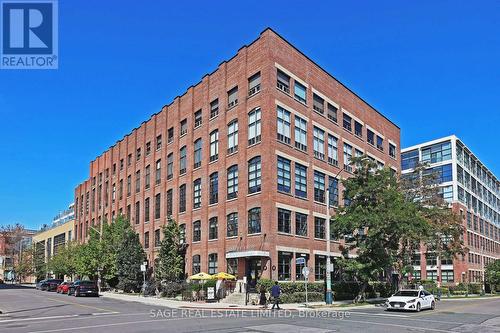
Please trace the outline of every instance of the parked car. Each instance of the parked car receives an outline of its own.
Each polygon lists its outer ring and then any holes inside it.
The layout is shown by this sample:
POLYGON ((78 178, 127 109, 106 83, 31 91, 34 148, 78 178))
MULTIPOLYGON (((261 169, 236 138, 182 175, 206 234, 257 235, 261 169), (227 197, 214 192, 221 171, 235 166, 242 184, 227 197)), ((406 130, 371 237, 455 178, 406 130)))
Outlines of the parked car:
POLYGON ((428 308, 434 311, 436 303, 434 296, 430 293, 423 289, 415 290, 401 290, 389 297, 386 303, 387 310, 409 310, 418 312, 422 309, 428 308))
POLYGON ((71 283, 70 281, 65 281, 61 283, 57 286, 56 292, 64 294, 68 292, 69 287, 71 283))
POLYGON ((48 287, 48 280, 44 280, 40 283, 40 287, 39 289, 43 291, 46 291, 48 287))
POLYGON ((94 281, 86 280, 80 280, 74 282, 69 286, 68 290, 67 295, 74 295, 75 297, 82 296, 94 296, 98 297, 98 290, 97 285, 94 281))
POLYGON ((46 282, 46 288, 42 289, 44 290, 49 291, 56 291, 59 284, 63 282, 63 280, 59 279, 48 279, 46 282))
POLYGON ((37 290, 41 290, 41 288, 42 284, 47 280, 41 280, 36 283, 36 288, 37 290))

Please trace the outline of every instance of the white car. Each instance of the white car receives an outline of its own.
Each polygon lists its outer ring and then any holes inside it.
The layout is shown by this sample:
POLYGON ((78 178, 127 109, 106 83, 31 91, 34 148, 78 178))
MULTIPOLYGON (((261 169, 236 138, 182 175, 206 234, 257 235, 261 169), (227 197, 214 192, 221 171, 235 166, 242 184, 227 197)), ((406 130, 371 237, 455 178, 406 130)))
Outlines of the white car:
POLYGON ((422 289, 418 290, 401 290, 389 297, 386 303, 387 310, 409 310, 418 312, 423 309, 429 309, 434 310, 436 303, 434 296, 430 293, 425 290, 422 289))

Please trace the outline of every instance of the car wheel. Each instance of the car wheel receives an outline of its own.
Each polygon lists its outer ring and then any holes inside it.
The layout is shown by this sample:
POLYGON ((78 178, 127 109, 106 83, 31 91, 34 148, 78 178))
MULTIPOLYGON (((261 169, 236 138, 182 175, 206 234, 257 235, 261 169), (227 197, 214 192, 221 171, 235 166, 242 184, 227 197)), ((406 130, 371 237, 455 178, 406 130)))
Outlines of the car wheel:
POLYGON ((67 296, 70 296, 71 294, 69 290, 67 292, 67 296))
POLYGON ((435 309, 435 301, 432 301, 430 309, 433 310, 435 309))
POLYGON ((418 302, 416 306, 416 312, 420 312, 421 308, 421 306, 419 302, 418 302))

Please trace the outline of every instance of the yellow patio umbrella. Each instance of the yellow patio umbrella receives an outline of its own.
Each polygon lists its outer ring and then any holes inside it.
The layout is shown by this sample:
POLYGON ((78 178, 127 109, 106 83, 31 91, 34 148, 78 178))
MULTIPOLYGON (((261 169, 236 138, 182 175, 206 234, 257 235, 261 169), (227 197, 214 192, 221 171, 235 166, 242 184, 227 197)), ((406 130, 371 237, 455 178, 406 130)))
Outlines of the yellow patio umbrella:
POLYGON ((228 273, 223 272, 219 272, 219 273, 213 275, 212 277, 215 279, 222 280, 220 279, 229 280, 236 280, 236 278, 235 276, 228 273))
POLYGON ((200 272, 187 278, 190 280, 199 280, 203 281, 206 280, 210 280, 214 278, 213 276, 204 272, 200 272))

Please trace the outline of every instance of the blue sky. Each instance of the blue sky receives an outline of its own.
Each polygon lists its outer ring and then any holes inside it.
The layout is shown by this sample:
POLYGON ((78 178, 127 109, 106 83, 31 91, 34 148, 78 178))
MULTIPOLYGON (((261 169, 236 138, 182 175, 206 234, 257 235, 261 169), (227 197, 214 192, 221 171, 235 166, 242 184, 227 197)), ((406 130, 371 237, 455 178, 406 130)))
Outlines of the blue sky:
POLYGON ((17 222, 33 228, 50 222, 53 216, 72 201, 75 186, 89 175, 89 162, 132 129, 199 80, 205 74, 214 70, 220 62, 233 56, 241 46, 254 40, 265 27, 270 26, 328 71, 401 127, 403 147, 456 133, 496 175, 500 176, 499 132, 500 108, 500 2, 442 1, 331 1, 318 2, 290 1, 243 2, 233 1, 187 2, 147 1, 88 1, 60 1, 59 6, 59 69, 54 71, 0 71, 0 225, 17 222))

